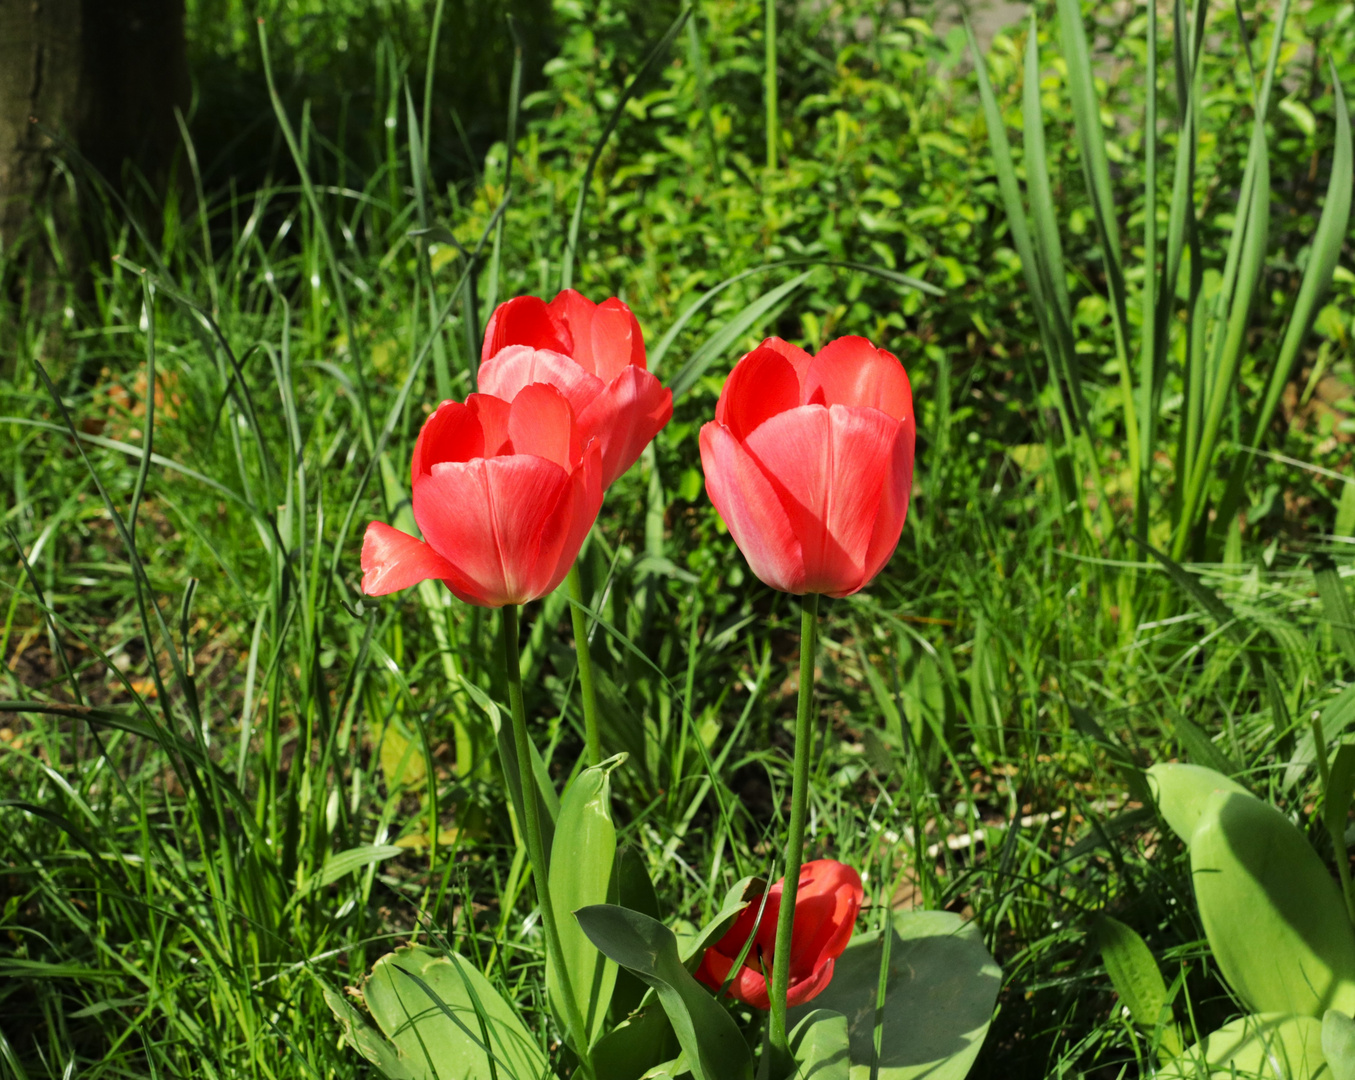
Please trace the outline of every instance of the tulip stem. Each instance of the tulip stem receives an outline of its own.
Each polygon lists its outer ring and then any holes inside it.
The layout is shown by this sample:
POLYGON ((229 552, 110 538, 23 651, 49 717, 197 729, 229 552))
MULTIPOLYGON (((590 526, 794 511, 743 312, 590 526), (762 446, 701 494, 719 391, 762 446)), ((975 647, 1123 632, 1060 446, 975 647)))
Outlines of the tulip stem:
POLYGON ((575 643, 585 734, 587 761, 590 766, 598 766, 602 760, 597 710, 597 700, 592 668, 586 616, 583 605, 583 591, 577 561, 571 567, 566 578, 575 643))
POLYGON ((810 761, 813 737, 812 709, 819 595, 810 594, 803 597, 798 702, 794 744, 791 814, 785 856, 785 876, 774 945, 770 999, 769 1046, 773 1080, 789 1074, 793 1065, 789 1047, 786 1019, 795 906, 803 857, 810 761))
POLYGON ((574 996, 560 942, 554 907, 550 896, 548 864, 544 849, 537 784, 532 765, 531 746, 527 729, 522 689, 518 609, 512 604, 502 607, 502 620, 505 670, 523 805, 523 828, 551 964, 557 973, 563 1001, 557 1004, 562 1007, 572 1049, 577 1053, 586 1076, 595 1077, 588 1051, 588 1035, 574 996))

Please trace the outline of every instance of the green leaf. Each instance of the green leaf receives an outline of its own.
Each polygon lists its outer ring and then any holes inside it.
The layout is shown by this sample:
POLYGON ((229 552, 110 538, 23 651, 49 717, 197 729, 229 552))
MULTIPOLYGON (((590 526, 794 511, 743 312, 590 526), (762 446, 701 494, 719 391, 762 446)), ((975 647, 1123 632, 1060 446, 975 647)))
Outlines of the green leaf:
POLYGON ((1332 1080, 1355 1080, 1355 1020, 1348 1016, 1335 1010, 1329 1010, 1325 1015, 1322 1023, 1321 1044, 1327 1064, 1332 1074, 1332 1080))
MULTIPOLYGON (((553 902, 562 915, 558 926, 560 947, 577 1007, 591 1045, 601 1035, 618 970, 600 954, 568 912, 608 901, 616 852, 616 834, 611 814, 610 772, 626 759, 623 754, 584 770, 570 783, 562 800, 556 827, 561 836, 569 838, 550 858, 549 885, 553 902)), ((557 1015, 567 1015, 559 973, 547 952, 546 985, 557 1015)))
POLYGON ((655 991, 697 1080, 751 1080, 753 1069, 751 1054, 730 1013, 683 966, 672 930, 646 915, 613 905, 595 905, 575 912, 582 929, 603 954, 635 973, 655 991))
POLYGON ((1319 556, 1314 560, 1314 579, 1322 606, 1325 620, 1331 628, 1332 637, 1349 665, 1355 669, 1355 616, 1352 611, 1349 599, 1335 564, 1329 557, 1319 556))
MULTIPOLYGON (((1349 686, 1330 701, 1321 711, 1321 725, 1324 742, 1328 747, 1338 743, 1348 726, 1355 721, 1355 686, 1349 686)), ((1287 788, 1297 784, 1317 758, 1317 741, 1311 726, 1299 739, 1292 758, 1286 769, 1283 784, 1287 788)))
POLYGON ((414 1080, 532 1080, 544 1076, 549 1068, 544 1052, 513 1009, 474 967, 458 954, 440 955, 419 947, 404 947, 379 959, 365 983, 363 994, 374 1019, 394 1046, 401 1065, 414 1080))
POLYGON ((796 1025, 789 1038, 792 1055, 799 1068, 798 1076, 810 1080, 849 1080, 850 1070, 848 1019, 840 1013, 816 1008, 811 1011, 796 1025))
POLYGON ((336 854, 327 860, 319 872, 308 878, 298 891, 299 896, 334 883, 353 872, 403 853, 404 849, 394 845, 363 845, 336 854))
POLYGON ((670 386, 675 400, 681 398, 700 378, 708 367, 716 358, 725 354, 746 334, 768 316, 775 307, 788 298, 808 280, 813 271, 805 271, 789 281, 769 290, 727 321, 695 351, 671 382, 670 386))
POLYGON ((1182 1048, 1178 1032, 1166 1012, 1168 1004, 1166 986, 1153 954, 1139 934, 1125 924, 1108 916, 1098 919, 1095 928, 1103 962, 1119 996, 1138 1026, 1151 1036, 1163 1028, 1161 1042, 1164 1050, 1173 1056, 1179 1055, 1182 1048))
POLYGON ((722 938, 746 906, 760 899, 767 890, 767 881, 757 877, 747 877, 738 881, 728 890, 720 909, 711 921, 699 931, 695 937, 681 942, 680 949, 685 964, 690 971, 695 968, 709 946, 722 938))
POLYGON ((651 998, 650 1003, 613 1028, 594 1045, 590 1055, 598 1077, 610 1080, 636 1080, 650 1070, 676 1057, 679 1049, 673 1028, 664 1009, 651 998))
POLYGON ((1183 843, 1188 844, 1198 825, 1206 803, 1213 794, 1220 791, 1248 794, 1245 788, 1222 773, 1198 765, 1165 763, 1152 766, 1147 771, 1149 785, 1162 816, 1183 843))
POLYGON ((1355 937, 1341 895, 1326 867, 1296 826, 1275 808, 1249 794, 1221 791, 1210 796, 1189 844, 1193 880, 1200 914, 1211 949, 1223 975, 1242 1001, 1255 1012, 1290 1013, 1319 1018, 1331 1007, 1355 1014, 1355 937))
MULTIPOLYGON (((985 1039, 1001 981, 1001 972, 983 944, 978 928, 952 913, 936 911, 903 911, 894 914, 882 1022, 878 1080, 960 1080, 967 1075, 985 1039)), ((789 1010, 787 1023, 798 1024, 815 1009, 828 1009, 848 1018, 850 1046, 850 1080, 868 1080, 872 1075, 877 1000, 883 945, 879 932, 858 935, 836 962, 832 983, 809 1004, 789 1010)))
POLYGON ((1245 1016, 1220 1028, 1156 1074, 1159 1080, 1333 1080, 1325 1068, 1321 1041, 1322 1025, 1311 1017, 1280 1014, 1245 1016))
MULTIPOLYGON (((617 851, 614 876, 617 884, 616 902, 621 906, 647 915, 662 922, 662 911, 642 853, 638 848, 624 843, 617 851)), ((628 971, 619 969, 611 998, 610 1015, 614 1021, 622 1021, 640 1006, 647 989, 644 983, 628 971)))
POLYGON ((345 1039, 389 1080, 415 1080, 415 1074, 400 1057, 394 1045, 381 1036, 345 998, 327 984, 317 978, 327 1005, 341 1025, 345 1039))
POLYGON ((1331 763, 1328 788, 1324 796, 1323 819, 1328 832, 1333 836, 1341 837, 1345 834, 1350 807, 1355 797, 1355 745, 1343 744, 1338 749, 1331 763))

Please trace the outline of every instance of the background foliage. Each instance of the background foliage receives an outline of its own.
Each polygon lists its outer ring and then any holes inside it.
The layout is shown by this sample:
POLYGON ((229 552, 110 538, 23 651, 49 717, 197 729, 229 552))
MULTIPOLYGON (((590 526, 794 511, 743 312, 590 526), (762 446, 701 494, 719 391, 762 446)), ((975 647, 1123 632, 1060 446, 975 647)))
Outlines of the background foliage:
MULTIPOLYGON (((491 754, 492 622, 432 589, 371 604, 356 594, 360 527, 405 510, 404 467, 418 424, 440 397, 465 393, 484 317, 506 295, 553 292, 582 169, 621 91, 677 10, 672 4, 519 0, 523 93, 511 178, 505 141, 514 47, 499 4, 446 5, 424 111, 433 4, 198 1, 190 5, 197 102, 175 192, 120 208, 73 166, 72 189, 101 212, 113 262, 39 272, 24 249, 0 254, 0 455, 11 549, 0 627, 3 771, 0 840, 0 1068, 17 1075, 355 1076, 366 1068, 337 1042, 316 979, 341 987, 399 939, 451 940, 512 1000, 542 1016, 542 953, 491 754), (448 237, 427 248, 408 232, 437 225, 480 254, 471 302, 456 288, 470 264, 448 237), (261 15, 291 147, 270 97, 254 20, 261 15)), ((943 11, 846 1, 784 9, 780 44, 784 167, 763 169, 761 5, 707 0, 627 106, 590 182, 575 283, 591 297, 617 293, 635 308, 652 348, 700 296, 743 272, 684 325, 656 367, 667 381, 694 357, 708 359, 649 458, 613 489, 584 566, 595 605, 607 747, 633 754, 617 781, 620 829, 646 859, 671 918, 699 924, 739 875, 766 870, 787 787, 796 609, 752 580, 703 495, 695 440, 730 362, 765 333, 809 344, 861 332, 905 361, 919 405, 919 470, 909 527, 888 573, 864 596, 832 604, 824 636, 812 846, 863 869, 874 929, 892 904, 946 907, 976 918, 1007 979, 977 1076, 1117 1076, 1151 1059, 1113 1000, 1090 927, 1106 911, 1143 933, 1172 985, 1177 1022, 1207 1033, 1234 1011, 1208 959, 1181 848, 1144 808, 1139 766, 1176 756, 1235 774, 1284 807, 1303 807, 1311 783, 1300 725, 1316 710, 1334 739, 1351 724, 1355 641, 1343 608, 1355 515, 1349 473, 1352 274, 1341 269, 1249 491, 1245 528, 1221 561, 1174 575, 1066 530, 1044 442, 1051 423, 1036 329, 1004 219, 964 34, 943 11), (860 263, 917 276, 946 291, 940 300, 843 265, 768 266, 791 259, 860 263), (701 349, 759 298, 808 274, 717 349, 701 349), (1278 672, 1282 705, 1257 676, 1259 658, 1278 672)), ((1290 18, 1270 131, 1274 201, 1267 269, 1242 391, 1259 394, 1327 184, 1333 108, 1324 57, 1355 91, 1355 20, 1348 5, 1311 3, 1290 18)), ((1104 270, 1083 189, 1052 11, 1038 7, 1048 151, 1093 416, 1108 443, 1121 439, 1109 315, 1091 294, 1104 270)), ((1250 131, 1250 53, 1264 57, 1270 6, 1212 9, 1199 173, 1207 257, 1220 261, 1250 131)), ((1143 9, 1091 6, 1104 125, 1130 245, 1142 218, 1143 9)), ((562 605, 549 599, 528 615, 530 711, 554 775, 568 776, 581 749, 562 605)), ((988 70, 1018 146, 1024 24, 993 38, 988 70)))

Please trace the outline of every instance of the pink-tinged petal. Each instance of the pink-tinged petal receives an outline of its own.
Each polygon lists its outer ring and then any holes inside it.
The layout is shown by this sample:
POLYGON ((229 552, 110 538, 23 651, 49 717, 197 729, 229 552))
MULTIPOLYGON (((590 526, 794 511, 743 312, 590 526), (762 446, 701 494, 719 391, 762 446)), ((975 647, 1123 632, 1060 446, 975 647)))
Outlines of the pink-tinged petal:
POLYGON ((725 425, 737 439, 743 440, 769 417, 800 405, 800 383, 792 363, 780 352, 764 344, 746 355, 737 363, 724 384, 715 411, 716 422, 725 425))
MULTIPOLYGON (((606 383, 610 383, 629 367, 645 368, 645 350, 642 332, 634 315, 626 304, 617 298, 609 298, 597 307, 593 315, 591 330, 592 362, 590 370, 606 383)), ((576 337, 576 358, 578 346, 576 337)))
POLYGON ((535 456, 515 455, 457 463, 440 463, 413 485, 413 514, 429 545, 450 562, 464 579, 471 602, 492 608, 537 598, 532 587, 542 574, 538 565, 542 548, 559 546, 557 507, 570 491, 570 475, 556 463, 535 456))
POLYGON ((876 409, 809 405, 778 414, 759 426, 746 441, 747 449, 779 495, 792 530, 802 547, 804 574, 801 591, 838 595, 858 589, 865 583, 865 563, 881 503, 884 480, 890 464, 899 422, 876 409))
POLYGON ((361 565, 363 570, 362 591, 369 596, 386 595, 430 579, 443 579, 460 583, 461 577, 450 563, 421 540, 380 522, 371 522, 365 532, 361 555, 361 565))
POLYGON ((568 328, 540 297, 524 296, 511 299, 499 305, 492 315, 486 328, 482 348, 482 363, 489 360, 509 345, 522 345, 537 349, 553 350, 568 355, 572 350, 573 343, 568 328))
POLYGON ((608 487, 631 467, 648 444, 672 417, 672 394, 651 372, 628 364, 618 377, 599 394, 578 418, 578 425, 585 438, 596 435, 601 446, 603 488, 608 487))
POLYGON ((830 984, 834 970, 834 960, 828 960, 802 980, 793 980, 788 988, 787 999, 788 1006, 793 1007, 806 1003, 819 995, 830 984))
POLYGON ((514 454, 534 455, 554 462, 567 471, 572 471, 578 460, 579 450, 577 430, 569 403, 561 392, 549 384, 533 383, 522 389, 511 404, 507 426, 514 454))
POLYGON ((707 423, 700 431, 700 450, 708 494, 756 576, 771 587, 795 594, 805 593, 805 566, 800 543, 793 530, 791 521, 775 489, 753 456, 726 428, 717 423, 707 423))
POLYGON ((897 547, 908 512, 913 475, 915 444, 915 423, 910 415, 899 427, 887 476, 883 485, 880 508, 866 557, 863 587, 876 577, 885 567, 897 547))
POLYGON ((480 391, 511 402, 524 387, 533 383, 545 383, 553 386, 564 394, 577 417, 604 388, 604 383, 565 354, 548 350, 534 350, 525 346, 511 346, 502 350, 481 366, 477 377, 480 391))
POLYGON ((804 384, 803 404, 866 406, 880 410, 897 420, 912 419, 913 408, 910 384, 904 367, 891 353, 875 348, 866 338, 850 336, 837 339, 823 348, 809 365, 804 384))

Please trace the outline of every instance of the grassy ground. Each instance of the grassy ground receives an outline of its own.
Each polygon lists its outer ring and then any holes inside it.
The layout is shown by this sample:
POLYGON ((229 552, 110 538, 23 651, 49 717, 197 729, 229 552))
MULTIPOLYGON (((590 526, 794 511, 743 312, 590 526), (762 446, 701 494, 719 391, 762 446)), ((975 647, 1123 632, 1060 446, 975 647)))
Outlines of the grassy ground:
MULTIPOLYGON (((553 291, 586 153, 643 52, 625 9, 602 5, 587 18, 560 6, 560 53, 522 112, 513 178, 500 143, 463 183, 425 182, 421 57, 400 55, 375 75, 374 126, 343 140, 296 104, 258 190, 196 180, 185 158, 183 196, 155 214, 107 215, 108 247, 124 256, 68 288, 7 252, 0 418, 9 570, 0 599, 0 905, 0 1071, 20 1076, 347 1077, 368 1071, 340 1042, 316 983, 349 984, 396 941, 447 938, 529 1013, 544 1018, 541 943, 476 690, 501 698, 492 618, 431 587, 373 602, 359 598, 357 548, 365 522, 408 514, 405 465, 419 422, 440 397, 464 394, 483 318, 507 294, 553 291), (442 223, 480 259, 413 241, 408 231, 442 223)), ((671 918, 699 922, 736 877, 768 867, 786 808, 798 609, 748 575, 701 491, 694 437, 730 362, 766 332, 816 344, 842 333, 866 333, 901 355, 915 379, 920 434, 916 498, 898 555, 870 591, 829 605, 820 659, 812 847, 864 870, 870 926, 892 905, 948 907, 978 920, 1007 980, 976 1077, 1137 1076, 1145 1049, 1119 1015, 1090 933, 1095 914, 1112 911, 1148 938, 1169 981, 1180 977, 1176 1017, 1207 1032, 1233 1010, 1207 958, 1181 853, 1141 803, 1138 766, 1173 756, 1225 767, 1289 806, 1303 806, 1306 780, 1286 780, 1298 721, 1334 700, 1355 661, 1355 641, 1317 596, 1314 569, 1349 567, 1355 508, 1328 474, 1273 460, 1255 473, 1248 527, 1217 562, 1169 573, 1111 534, 1082 532, 1060 503, 1045 440, 1051 403, 1028 372, 1044 361, 998 206, 977 97, 959 43, 906 20, 844 41, 836 8, 785 27, 785 161, 775 174, 762 171, 756 5, 712 3, 673 46, 673 61, 634 98, 589 187, 577 281, 591 295, 619 291, 636 308, 654 355, 683 312, 736 273, 786 259, 851 262, 922 277, 948 291, 939 301, 860 269, 804 264, 742 278, 699 309, 651 366, 686 389, 653 452, 613 489, 584 558, 585 585, 605 621, 595 633, 606 750, 632 754, 618 780, 618 824, 646 859, 671 918), (1278 673, 1280 701, 1259 676, 1261 659, 1278 673), (738 315, 785 283, 750 324, 738 315)), ((1330 96, 1296 56, 1291 99, 1317 119, 1306 134, 1297 107, 1276 113, 1274 267, 1244 380, 1259 383, 1329 155, 1330 96)), ((1276 449, 1335 472, 1347 464, 1342 393, 1316 385, 1349 376, 1350 283, 1342 279, 1306 360, 1276 449)), ((526 612, 529 716, 558 782, 575 768, 582 746, 567 618, 556 597, 526 612)), ((1239 171, 1241 55, 1218 50, 1208 171, 1217 228, 1239 171)), ((1099 272, 1065 111, 1049 134, 1075 285, 1099 272)), ((1105 313, 1078 306, 1095 417, 1108 444, 1119 440, 1105 313)), ((1125 186, 1135 177, 1134 78, 1128 67, 1103 89, 1124 118, 1125 186)), ((997 38, 993 75, 1015 110, 1020 36, 997 38)), ((1294 47, 1345 32, 1305 8, 1294 47)))

